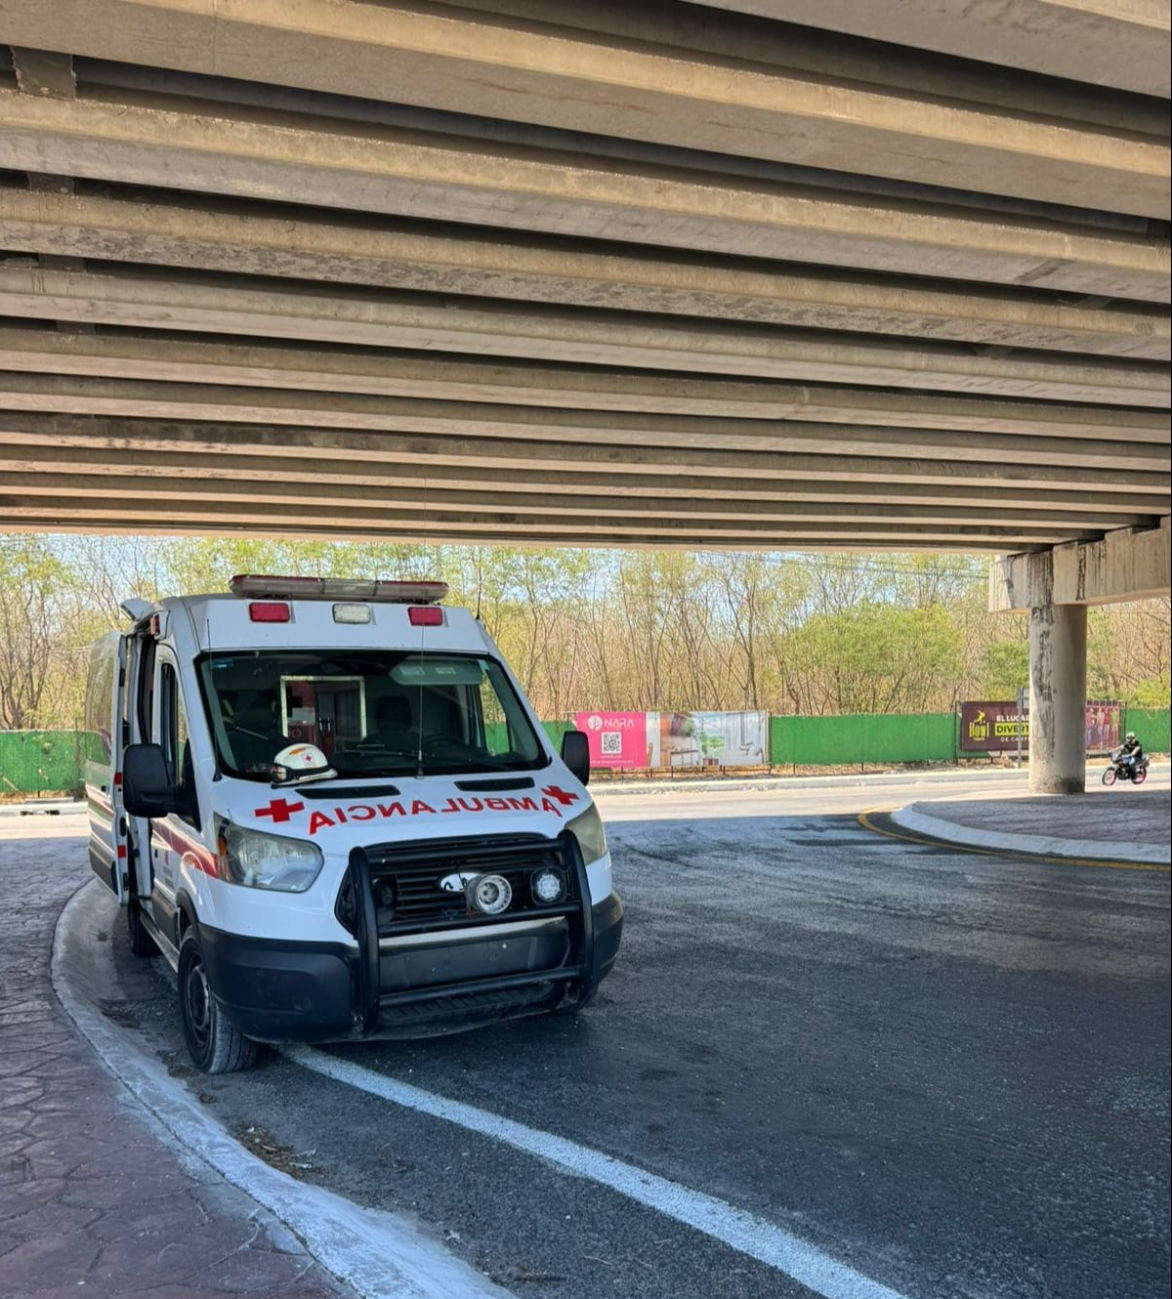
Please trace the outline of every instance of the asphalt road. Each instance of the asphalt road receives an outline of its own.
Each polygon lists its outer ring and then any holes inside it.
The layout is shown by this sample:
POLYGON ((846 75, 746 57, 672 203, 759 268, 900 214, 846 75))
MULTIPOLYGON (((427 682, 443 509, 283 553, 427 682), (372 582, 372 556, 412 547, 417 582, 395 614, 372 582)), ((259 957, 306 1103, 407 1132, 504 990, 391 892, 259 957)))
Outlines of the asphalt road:
MULTIPOLYGON (((601 795, 628 921, 620 965, 582 1017, 531 1020, 455 1038, 330 1049, 325 1055, 571 1142, 683 1188, 747 1212, 739 1249, 541 1157, 486 1134, 331 1080, 278 1056, 252 1073, 209 1080, 188 1073, 166 983, 113 945, 118 973, 104 1000, 110 1014, 166 1057, 222 1122, 273 1160, 362 1202, 416 1214, 460 1253, 520 1295, 543 1299, 782 1299, 813 1294, 769 1261, 774 1236, 794 1237, 906 1299, 1146 1299, 1167 1294, 1169 1275, 1169 875, 1039 864, 883 839, 858 826, 856 811, 959 790, 908 784, 749 792, 601 795)), ((1007 790, 1002 777, 986 789, 970 778, 957 783, 965 795, 1007 790)), ((74 850, 83 876, 82 840, 56 839, 53 851, 74 850)), ((828 1271, 839 1296, 865 1293, 828 1271)), ((95 927, 116 922, 99 907, 95 927)))

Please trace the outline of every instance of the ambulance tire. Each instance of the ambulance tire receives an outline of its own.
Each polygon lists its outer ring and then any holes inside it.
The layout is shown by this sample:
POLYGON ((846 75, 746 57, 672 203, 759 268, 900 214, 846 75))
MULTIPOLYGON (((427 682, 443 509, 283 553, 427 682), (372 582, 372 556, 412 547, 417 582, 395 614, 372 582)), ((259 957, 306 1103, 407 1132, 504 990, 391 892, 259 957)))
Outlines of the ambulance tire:
POLYGON ((178 980, 180 1011, 185 1040, 193 1061, 200 1070, 209 1074, 236 1072, 249 1068, 258 1061, 262 1049, 259 1044, 244 1036, 225 1016, 208 985, 196 932, 192 927, 183 938, 179 954, 178 980))
POLYGON ((159 948, 143 924, 140 905, 136 899, 132 897, 128 900, 126 909, 130 952, 136 957, 146 959, 159 955, 159 948))
POLYGON ((597 993, 597 982, 585 997, 578 996, 571 1000, 567 1000, 555 1003, 553 1009, 554 1013, 561 1015, 575 1015, 586 1009, 594 1000, 597 993))

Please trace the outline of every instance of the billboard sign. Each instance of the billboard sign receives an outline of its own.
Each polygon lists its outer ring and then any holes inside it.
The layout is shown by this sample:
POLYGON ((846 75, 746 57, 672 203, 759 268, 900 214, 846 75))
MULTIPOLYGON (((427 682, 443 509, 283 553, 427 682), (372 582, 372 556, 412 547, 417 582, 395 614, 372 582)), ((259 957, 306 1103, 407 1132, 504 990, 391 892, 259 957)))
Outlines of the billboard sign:
POLYGON ((766 766, 769 761, 769 714, 759 711, 642 712, 596 710, 575 714, 575 726, 587 735, 592 767, 616 769, 655 768, 683 769, 766 766))
POLYGON ((967 701, 960 704, 960 748, 962 752, 1016 752, 1020 733, 1023 748, 1028 748, 1029 724, 1028 711, 1019 709, 1016 701, 967 701))
POLYGON ((599 768, 646 768, 653 765, 648 745, 647 713, 599 711, 577 713, 575 717, 576 728, 587 735, 591 766, 599 768))
MULTIPOLYGON (((967 701, 960 704, 960 748, 962 752, 986 753, 1017 752, 1019 732, 1023 750, 1028 752, 1029 724, 1029 709, 1020 709, 1015 701, 967 701)), ((1086 747, 1088 753, 1103 753, 1119 745, 1123 705, 1117 701, 1092 701, 1086 701, 1086 747)))
POLYGON ((1121 734, 1124 709, 1120 701, 1086 701, 1086 746, 1088 754, 1100 754, 1105 753, 1118 746, 1123 738, 1121 734))
POLYGON ((653 741, 658 738, 658 751, 653 753, 654 766, 663 768, 752 767, 768 765, 768 713, 755 711, 733 712, 702 711, 694 712, 664 712, 649 715, 649 719, 657 717, 657 725, 652 725, 653 741))

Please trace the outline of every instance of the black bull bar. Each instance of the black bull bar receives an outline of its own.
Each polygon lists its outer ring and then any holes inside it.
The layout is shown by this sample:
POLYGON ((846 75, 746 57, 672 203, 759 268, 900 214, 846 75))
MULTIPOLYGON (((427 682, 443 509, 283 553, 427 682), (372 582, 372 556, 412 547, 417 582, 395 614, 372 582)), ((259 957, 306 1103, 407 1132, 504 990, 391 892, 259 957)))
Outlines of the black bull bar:
POLYGON ((353 977, 353 1016, 361 1035, 374 1033, 382 1011, 476 994, 507 992, 543 984, 563 984, 576 1002, 588 1001, 596 976, 594 957, 594 930, 588 876, 576 837, 566 830, 555 840, 521 837, 506 844, 447 840, 378 849, 354 848, 348 860, 348 882, 353 904, 353 932, 359 949, 353 977), (570 949, 565 963, 549 968, 386 992, 382 990, 380 938, 403 934, 441 934, 446 929, 484 928, 488 938, 494 925, 541 919, 565 919, 570 949), (461 868, 489 870, 491 860, 499 860, 503 850, 513 865, 527 870, 556 857, 570 883, 566 898, 553 906, 530 905, 489 917, 472 912, 455 920, 451 917, 379 929, 374 887, 380 877, 394 877, 394 867, 407 862, 416 870, 434 862, 437 873, 449 867, 457 853, 461 868))

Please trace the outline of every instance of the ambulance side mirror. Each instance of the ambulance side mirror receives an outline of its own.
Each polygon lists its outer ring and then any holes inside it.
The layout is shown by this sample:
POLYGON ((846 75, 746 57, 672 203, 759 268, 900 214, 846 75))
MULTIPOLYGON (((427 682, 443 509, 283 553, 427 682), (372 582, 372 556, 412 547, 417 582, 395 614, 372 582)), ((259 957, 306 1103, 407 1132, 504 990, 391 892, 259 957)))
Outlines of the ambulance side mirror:
POLYGON ((128 746, 125 751, 122 776, 123 804, 127 812, 132 815, 150 818, 159 818, 180 810, 177 792, 171 780, 161 747, 156 744, 141 743, 128 746))
POLYGON ((590 773, 590 760, 588 738, 584 732, 571 730, 564 733, 562 740, 561 755, 563 761, 571 773, 584 785, 588 784, 590 773))

